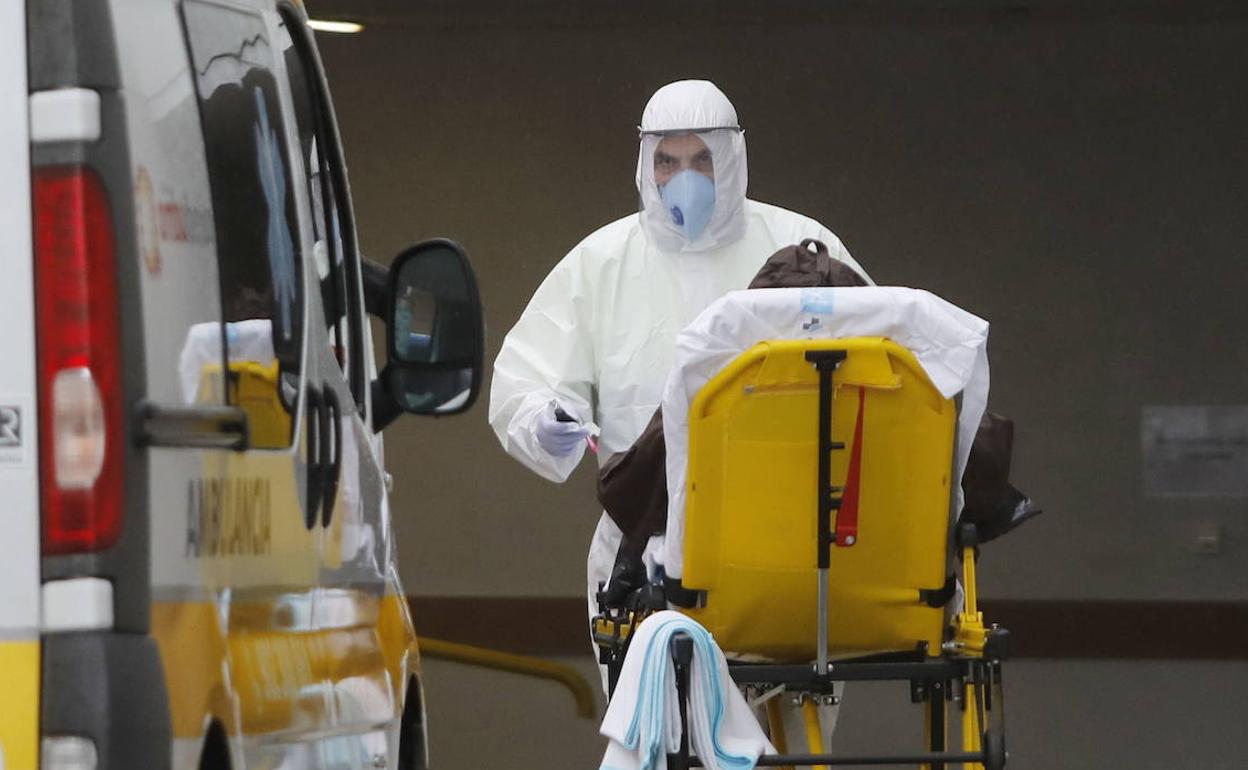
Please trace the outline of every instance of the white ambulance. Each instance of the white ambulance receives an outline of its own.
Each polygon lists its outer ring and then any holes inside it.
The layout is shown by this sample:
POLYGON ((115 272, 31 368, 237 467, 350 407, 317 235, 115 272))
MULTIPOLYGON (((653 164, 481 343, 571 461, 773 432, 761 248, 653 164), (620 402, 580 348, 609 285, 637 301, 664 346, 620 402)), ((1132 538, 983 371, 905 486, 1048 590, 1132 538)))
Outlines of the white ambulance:
POLYGON ((0 769, 113 770, 300 768, 423 768, 427 764, 416 639, 395 568, 380 429, 402 412, 450 415, 473 404, 481 376, 482 320, 475 280, 462 250, 450 241, 428 241, 398 255, 388 272, 360 259, 338 131, 318 54, 302 8, 283 0, 6 0, 0 3, 0 399, 0 769), (368 313, 385 319, 387 362, 378 374, 373 361, 368 313))

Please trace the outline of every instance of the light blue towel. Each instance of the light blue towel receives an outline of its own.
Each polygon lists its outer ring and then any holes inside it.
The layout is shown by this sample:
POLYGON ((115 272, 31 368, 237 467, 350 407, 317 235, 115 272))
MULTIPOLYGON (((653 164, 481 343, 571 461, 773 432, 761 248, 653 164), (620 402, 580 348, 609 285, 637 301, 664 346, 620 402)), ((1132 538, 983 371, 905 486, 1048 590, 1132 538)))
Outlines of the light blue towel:
POLYGON ((661 611, 647 618, 635 631, 617 686, 599 732, 611 739, 600 770, 667 770, 667 753, 679 751, 681 727, 674 665, 669 647, 673 636, 682 631, 693 640, 688 716, 690 747, 708 770, 752 770, 760 754, 774 751, 746 702, 729 676, 726 660, 710 633, 698 623, 675 611, 661 611))

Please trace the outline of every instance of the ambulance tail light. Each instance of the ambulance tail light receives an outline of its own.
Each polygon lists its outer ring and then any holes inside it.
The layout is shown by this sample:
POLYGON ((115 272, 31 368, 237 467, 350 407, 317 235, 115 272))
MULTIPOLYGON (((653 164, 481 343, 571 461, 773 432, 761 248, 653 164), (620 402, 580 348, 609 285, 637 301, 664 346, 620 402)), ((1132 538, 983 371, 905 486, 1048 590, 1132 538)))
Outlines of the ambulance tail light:
POLYGON ((97 551, 113 546, 121 533, 124 447, 123 442, 119 312, 115 242, 108 196, 98 175, 84 165, 35 168, 32 173, 39 372, 40 479, 44 554, 97 551))

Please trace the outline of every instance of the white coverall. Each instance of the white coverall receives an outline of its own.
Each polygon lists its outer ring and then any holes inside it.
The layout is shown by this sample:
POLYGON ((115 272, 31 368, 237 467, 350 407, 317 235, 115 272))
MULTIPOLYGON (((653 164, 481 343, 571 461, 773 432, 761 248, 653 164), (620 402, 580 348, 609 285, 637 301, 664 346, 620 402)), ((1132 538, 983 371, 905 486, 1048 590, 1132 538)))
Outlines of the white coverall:
MULTIPOLYGON (((636 180, 643 209, 596 230, 570 251, 547 276, 506 338, 496 360, 490 396, 489 421, 506 451, 536 473, 555 482, 564 482, 584 456, 584 443, 569 457, 552 457, 539 444, 534 430, 540 415, 554 399, 578 421, 599 426, 599 463, 632 446, 661 402, 666 378, 673 365, 676 334, 712 302, 730 290, 745 288, 769 256, 779 249, 812 237, 827 245, 830 255, 866 275, 833 232, 809 217, 745 198, 747 177, 744 139, 733 106, 719 89, 707 81, 680 81, 659 89, 644 109, 636 180), (710 148, 714 165, 715 208, 703 233, 691 244, 673 223, 655 185, 654 154, 662 136, 652 132, 695 132, 710 148)), ((587 569, 588 612, 597 613, 595 594, 601 581, 607 581, 623 534, 610 518, 602 512, 589 549, 587 569)))
MULTIPOLYGON (((661 88, 650 100, 643 115, 637 182, 644 209, 596 230, 568 253, 547 276, 506 338, 495 362, 488 419, 507 452, 541 476, 556 482, 565 481, 583 457, 584 445, 568 457, 554 458, 539 446, 533 429, 539 415, 554 399, 577 420, 599 426, 599 463, 632 446, 661 402, 666 377, 672 366, 676 334, 712 302, 730 290, 745 288, 769 256, 779 249, 812 237, 826 243, 831 255, 866 275, 833 232, 809 217, 745 198, 746 168, 744 140, 740 130, 700 133, 713 153, 716 195, 715 210, 705 232, 691 245, 672 224, 654 185, 653 156, 660 137, 645 132, 736 127, 737 113, 722 92, 707 81, 681 81, 661 88)), ((589 611, 595 613, 597 583, 608 578, 622 533, 603 513, 590 546, 588 565, 589 611)))

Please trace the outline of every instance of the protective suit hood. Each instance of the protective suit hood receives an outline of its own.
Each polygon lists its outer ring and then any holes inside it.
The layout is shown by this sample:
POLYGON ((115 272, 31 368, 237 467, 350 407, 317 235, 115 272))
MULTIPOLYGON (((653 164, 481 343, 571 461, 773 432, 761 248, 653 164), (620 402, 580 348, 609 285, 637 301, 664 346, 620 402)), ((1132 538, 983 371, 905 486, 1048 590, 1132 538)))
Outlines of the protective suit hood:
POLYGON ((641 221, 647 237, 663 252, 702 252, 728 245, 740 239, 745 231, 745 200, 747 184, 747 169, 744 133, 739 125, 736 110, 726 96, 713 83, 703 80, 685 80, 669 84, 659 89, 651 98, 643 111, 636 181, 641 203, 641 221), (665 133, 696 132, 711 151, 714 168, 715 202, 709 222, 695 240, 689 241, 664 204, 655 180, 654 167, 655 152, 665 133))

